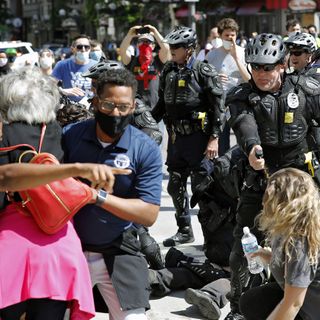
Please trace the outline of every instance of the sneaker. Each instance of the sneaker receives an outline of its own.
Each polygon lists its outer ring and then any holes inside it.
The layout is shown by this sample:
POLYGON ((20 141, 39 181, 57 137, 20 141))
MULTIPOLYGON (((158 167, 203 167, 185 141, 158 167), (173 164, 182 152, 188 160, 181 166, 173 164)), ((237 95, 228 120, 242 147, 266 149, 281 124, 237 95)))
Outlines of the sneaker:
POLYGON ((168 251, 165 257, 165 267, 170 268, 178 267, 179 266, 181 261, 186 261, 191 262, 195 259, 193 257, 189 257, 187 256, 181 251, 173 247, 171 247, 168 251))
POLYGON ((224 320, 245 320, 244 316, 239 313, 231 311, 230 311, 226 317, 225 316, 224 320))
POLYGON ((218 320, 220 317, 221 313, 220 309, 213 299, 211 297, 209 293, 203 291, 190 288, 188 288, 185 293, 185 299, 187 303, 197 306, 200 312, 205 318, 209 319, 218 320))
POLYGON ((178 232, 173 236, 163 241, 163 245, 166 247, 171 247, 175 246, 179 244, 188 243, 194 242, 195 239, 194 238, 193 231, 191 226, 186 226, 188 227, 179 228, 178 232))

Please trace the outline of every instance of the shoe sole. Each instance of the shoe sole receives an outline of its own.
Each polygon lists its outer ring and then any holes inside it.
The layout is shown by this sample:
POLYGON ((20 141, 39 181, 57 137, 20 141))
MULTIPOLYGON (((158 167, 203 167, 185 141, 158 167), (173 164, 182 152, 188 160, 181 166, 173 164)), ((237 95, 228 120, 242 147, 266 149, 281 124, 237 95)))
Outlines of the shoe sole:
POLYGON ((163 246, 166 247, 173 247, 181 244, 190 243, 194 242, 196 240, 193 238, 191 239, 189 239, 185 241, 177 241, 172 239, 172 240, 167 239, 163 241, 163 246))
POLYGON ((185 299, 187 303, 197 306, 201 314, 208 319, 214 320, 218 320, 220 318, 221 312, 219 308, 218 307, 209 296, 196 290, 189 288, 188 288, 185 293, 185 299))

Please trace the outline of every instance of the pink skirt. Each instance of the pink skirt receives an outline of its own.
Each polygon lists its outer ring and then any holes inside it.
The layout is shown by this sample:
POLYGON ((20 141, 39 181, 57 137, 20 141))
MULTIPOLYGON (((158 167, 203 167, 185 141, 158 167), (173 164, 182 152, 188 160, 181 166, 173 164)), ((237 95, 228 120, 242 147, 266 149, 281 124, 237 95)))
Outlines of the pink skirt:
POLYGON ((32 298, 48 298, 70 302, 71 318, 76 320, 91 319, 95 313, 90 276, 86 261, 82 251, 80 241, 71 222, 67 224, 64 228, 54 235, 48 235, 42 232, 35 223, 32 217, 26 215, 17 209, 15 205, 8 205, 5 210, 0 212, 0 309, 32 298))

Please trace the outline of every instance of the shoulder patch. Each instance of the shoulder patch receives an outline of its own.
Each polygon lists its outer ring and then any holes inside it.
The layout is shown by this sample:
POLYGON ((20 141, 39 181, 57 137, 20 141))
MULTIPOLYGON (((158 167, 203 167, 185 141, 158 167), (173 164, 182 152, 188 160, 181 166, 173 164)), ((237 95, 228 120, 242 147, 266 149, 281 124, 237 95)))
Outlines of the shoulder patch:
POLYGON ((229 90, 226 99, 226 104, 236 100, 241 101, 247 100, 250 93, 252 93, 252 89, 251 85, 247 83, 243 83, 229 90))
POLYGON ((207 63, 201 62, 199 66, 199 70, 202 75, 210 77, 215 76, 217 73, 215 69, 211 64, 207 63))
POLYGON ((303 91, 308 94, 313 95, 320 95, 320 84, 318 80, 314 77, 310 76, 300 76, 298 82, 303 91))

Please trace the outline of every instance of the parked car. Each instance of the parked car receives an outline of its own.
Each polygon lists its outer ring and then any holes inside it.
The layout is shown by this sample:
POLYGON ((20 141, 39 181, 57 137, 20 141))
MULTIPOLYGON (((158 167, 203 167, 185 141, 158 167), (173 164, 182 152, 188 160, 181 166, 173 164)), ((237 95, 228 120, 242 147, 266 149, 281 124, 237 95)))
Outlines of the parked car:
POLYGON ((12 66, 12 69, 15 69, 20 68, 26 65, 34 65, 38 63, 38 53, 33 50, 32 45, 30 42, 15 41, 0 41, 0 52, 4 52, 8 49, 15 49, 17 54, 12 66))

